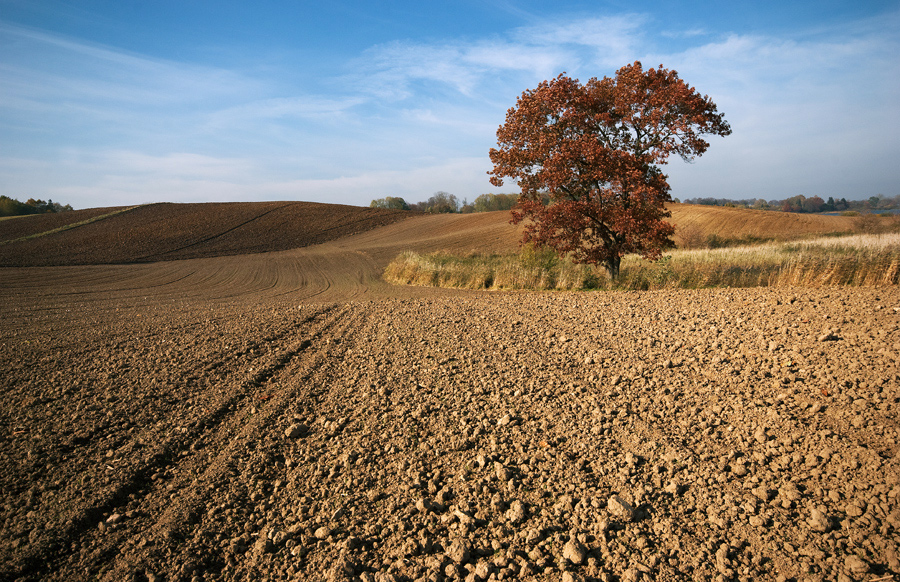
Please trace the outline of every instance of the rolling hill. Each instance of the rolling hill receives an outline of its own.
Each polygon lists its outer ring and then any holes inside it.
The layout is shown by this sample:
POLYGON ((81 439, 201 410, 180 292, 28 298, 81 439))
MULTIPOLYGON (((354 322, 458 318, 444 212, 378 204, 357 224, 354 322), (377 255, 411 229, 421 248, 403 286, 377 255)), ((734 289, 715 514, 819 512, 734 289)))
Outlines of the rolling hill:
MULTIPOLYGON (((417 215, 401 211, 301 202, 262 202, 258 203, 152 204, 134 207, 90 209, 58 214, 36 215, 0 221, 0 266, 47 266, 143 263, 264 253, 310 247, 370 232, 373 236, 356 240, 362 250, 385 247, 430 252, 435 250, 498 252, 514 250, 519 238, 519 229, 508 224, 508 212, 499 212, 465 215, 417 215)), ((794 214, 743 209, 673 204, 671 220, 679 230, 692 229, 704 235, 792 238, 851 229, 852 217, 794 214)))

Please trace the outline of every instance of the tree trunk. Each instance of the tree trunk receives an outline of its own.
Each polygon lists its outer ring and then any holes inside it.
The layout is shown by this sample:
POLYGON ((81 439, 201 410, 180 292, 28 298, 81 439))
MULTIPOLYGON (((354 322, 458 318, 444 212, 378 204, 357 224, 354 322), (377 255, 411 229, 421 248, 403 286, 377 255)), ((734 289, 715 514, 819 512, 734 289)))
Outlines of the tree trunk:
POLYGON ((608 259, 605 264, 606 269, 612 281, 616 281, 619 277, 621 258, 620 256, 616 256, 608 259))

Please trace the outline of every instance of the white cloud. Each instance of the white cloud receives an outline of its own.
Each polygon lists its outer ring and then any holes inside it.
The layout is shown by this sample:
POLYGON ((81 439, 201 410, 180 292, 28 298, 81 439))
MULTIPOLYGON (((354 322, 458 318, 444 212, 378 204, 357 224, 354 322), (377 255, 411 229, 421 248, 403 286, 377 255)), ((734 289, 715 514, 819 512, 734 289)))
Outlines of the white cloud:
POLYGON ((853 188, 862 195, 899 193, 893 165, 900 152, 894 129, 900 126, 900 22, 899 13, 879 21, 850 23, 843 29, 784 37, 726 34, 715 38, 698 30, 655 32, 650 18, 638 15, 552 21, 471 40, 450 39, 433 42, 397 41, 372 47, 347 64, 340 76, 293 87, 278 70, 250 75, 242 71, 157 59, 20 27, 0 24, 4 55, 0 69, 0 185, 9 195, 51 198, 80 207, 166 200, 231 200, 298 199, 360 204, 388 195, 419 201, 441 189, 469 199, 491 189, 486 174, 495 131, 520 92, 564 71, 582 79, 612 75, 617 68, 638 59, 651 67, 662 62, 715 101, 735 130, 733 136, 712 139, 711 151, 691 166, 675 160, 667 168, 676 196, 783 197, 830 187, 853 188), (678 49, 666 46, 666 35, 678 37, 678 49))
POLYGON ((366 102, 364 98, 356 97, 332 98, 315 95, 308 96, 262 99, 228 107, 213 112, 208 116, 207 127, 218 128, 239 127, 264 122, 275 122, 287 120, 301 120, 314 121, 318 123, 347 121, 349 110, 366 102))
POLYGON ((161 108, 175 104, 196 103, 259 91, 259 82, 229 70, 151 58, 21 27, 0 23, 0 39, 4 44, 3 82, 0 95, 7 98, 41 103, 46 106, 80 103, 161 108))
POLYGON ((126 165, 111 167, 108 172, 85 176, 81 184, 62 184, 48 190, 49 197, 56 200, 80 200, 79 207, 122 205, 171 200, 166 193, 179 192, 178 201, 191 202, 224 201, 298 200, 357 205, 366 205, 373 199, 389 196, 403 197, 409 202, 424 200, 436 191, 443 190, 471 200, 480 193, 498 191, 487 183, 488 161, 480 157, 449 159, 436 165, 405 170, 387 170, 357 173, 322 179, 260 180, 258 173, 238 171, 222 174, 215 171, 217 167, 228 165, 232 160, 202 160, 203 170, 186 171, 185 162, 190 163, 190 157, 159 160, 151 160, 125 155, 126 165), (129 167, 135 165, 147 174, 137 179, 129 167), (173 165, 171 170, 154 172, 148 170, 153 166, 173 165))
POLYGON ((845 35, 833 30, 825 35, 787 39, 753 35, 732 35, 682 52, 652 57, 678 70, 682 77, 712 97, 733 127, 733 134, 723 140, 713 137, 711 150, 692 167, 674 163, 667 168, 676 197, 704 196, 782 198, 799 193, 864 197, 879 191, 898 193, 896 180, 891 180, 891 159, 900 154, 894 128, 900 126, 900 64, 895 55, 900 53, 899 35, 878 33, 879 28, 845 35))
POLYGON ((360 72, 348 76, 360 90, 383 98, 400 100, 420 95, 414 83, 425 82, 440 86, 448 86, 461 95, 477 98, 482 96, 481 89, 498 81, 520 85, 524 81, 530 84, 562 73, 587 68, 617 68, 633 59, 635 48, 642 36, 640 30, 645 18, 635 15, 551 23, 516 29, 504 36, 470 41, 452 40, 434 43, 402 42, 398 41, 373 47, 352 64, 360 72))
POLYGON ((617 68, 633 60, 633 56, 643 37, 642 30, 647 21, 646 17, 639 15, 624 15, 610 17, 582 19, 576 21, 555 23, 519 29, 512 34, 520 44, 547 47, 571 46, 583 51, 588 50, 589 60, 584 64, 594 66, 613 67, 617 68))

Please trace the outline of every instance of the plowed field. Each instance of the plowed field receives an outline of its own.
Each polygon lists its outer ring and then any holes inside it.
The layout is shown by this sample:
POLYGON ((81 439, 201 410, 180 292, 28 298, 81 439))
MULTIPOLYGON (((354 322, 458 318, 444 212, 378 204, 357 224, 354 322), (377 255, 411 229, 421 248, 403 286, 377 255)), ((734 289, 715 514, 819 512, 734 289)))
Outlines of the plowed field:
MULTIPOLYGON (((391 287, 379 280, 380 269, 401 250, 511 250, 518 237, 502 215, 413 217, 299 249, 135 264, 0 268, 0 580, 653 580, 897 579, 900 531, 900 294, 896 289, 720 290, 662 293, 492 293, 391 287)), ((154 252, 186 246, 163 235, 154 252)))

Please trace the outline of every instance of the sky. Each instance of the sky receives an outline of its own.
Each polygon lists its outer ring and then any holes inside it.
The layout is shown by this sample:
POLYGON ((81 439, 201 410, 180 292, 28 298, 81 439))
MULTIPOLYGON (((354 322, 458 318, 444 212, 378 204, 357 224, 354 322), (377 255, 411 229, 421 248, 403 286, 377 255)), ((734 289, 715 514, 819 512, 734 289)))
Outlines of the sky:
POLYGON ((484 192, 517 192, 513 182, 496 189, 488 183, 489 149, 496 145, 496 131, 522 92, 564 72, 582 81, 614 75, 619 67, 640 60, 646 68, 662 64, 716 103, 734 131, 729 137, 712 136, 708 152, 688 165, 675 156, 664 168, 676 198, 781 199, 797 195, 859 199, 900 194, 900 7, 895 0, 805 1, 763 0, 752 2, 466 0, 425 2, 405 0, 332 0, 325 2, 274 0, 0 0, 0 193, 17 199, 39 198, 83 208, 166 202, 299 200, 367 206, 373 199, 394 195, 416 203, 441 190, 471 201, 484 192))

